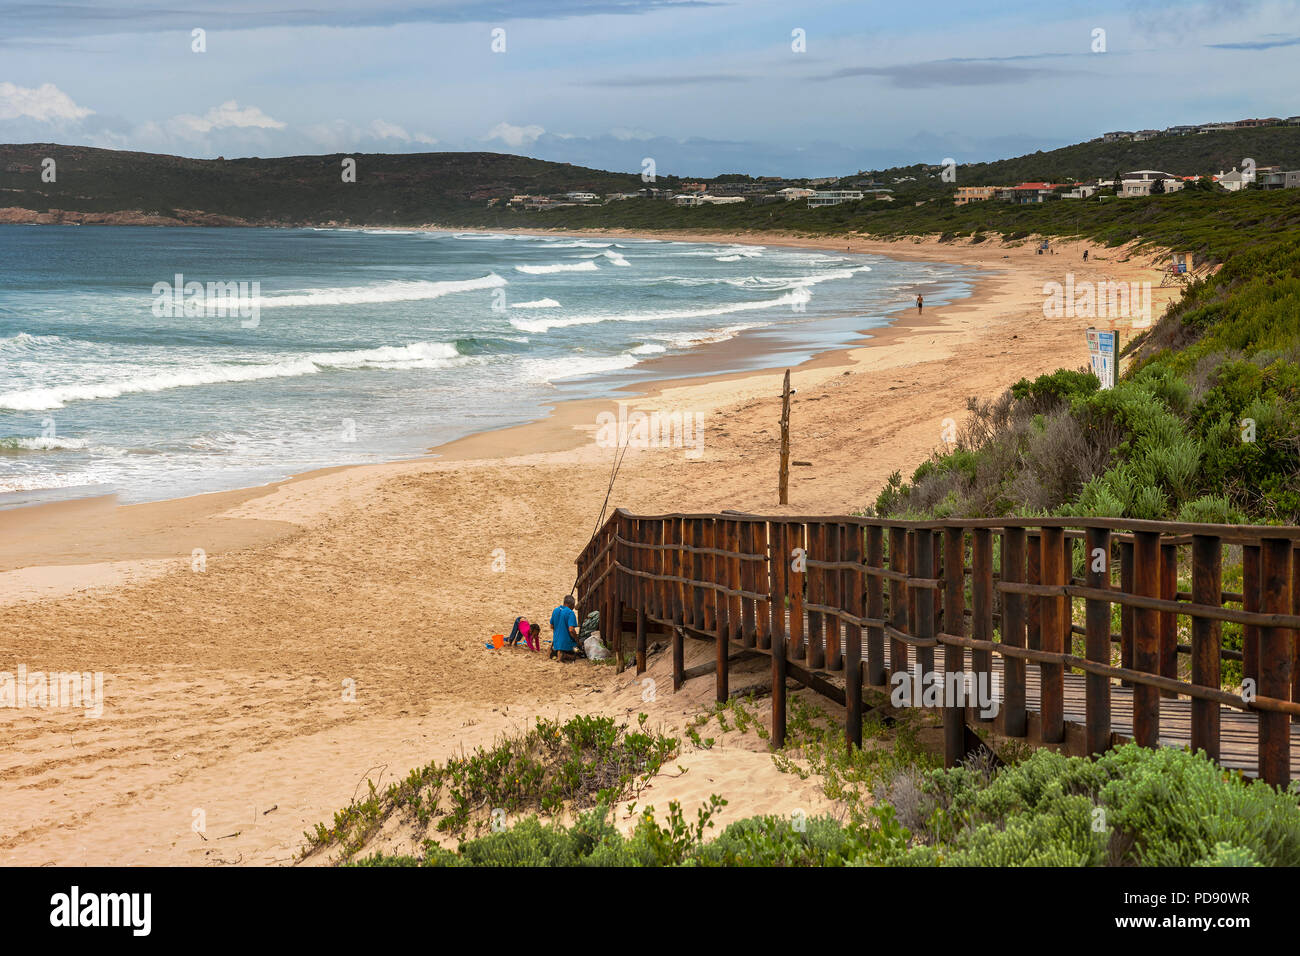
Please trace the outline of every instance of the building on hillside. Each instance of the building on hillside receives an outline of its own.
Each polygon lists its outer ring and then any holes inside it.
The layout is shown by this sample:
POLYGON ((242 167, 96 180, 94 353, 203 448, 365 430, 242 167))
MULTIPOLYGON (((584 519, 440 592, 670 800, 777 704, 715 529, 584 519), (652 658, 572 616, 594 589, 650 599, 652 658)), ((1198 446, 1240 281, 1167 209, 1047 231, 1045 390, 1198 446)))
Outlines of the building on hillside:
POLYGON ((1278 167, 1262 167, 1256 170, 1256 181, 1261 188, 1270 190, 1292 188, 1300 188, 1300 170, 1286 171, 1282 170, 1278 167))
POLYGON ((838 181, 838 177, 822 177, 818 178, 805 180, 809 187, 818 187, 834 183, 838 181))
POLYGON ((672 196, 671 201, 674 206, 697 206, 701 205, 701 194, 692 192, 690 193, 683 193, 672 196))
POLYGON ((1282 120, 1276 117, 1264 118, 1242 119, 1233 124, 1238 129, 1262 127, 1281 124, 1282 120))
POLYGON ((1285 120, 1286 125, 1293 126, 1300 126, 1300 115, 1290 117, 1285 120))
POLYGON ((1165 130, 1165 134, 1170 135, 1186 135, 1194 133, 1198 131, 1199 127, 1192 125, 1179 125, 1170 127, 1165 130))
POLYGON ((958 186, 954 202, 956 206, 963 206, 972 202, 990 200, 994 198, 1001 187, 993 186, 958 186))
POLYGON ((1202 134, 1232 130, 1236 128, 1235 123, 1210 123, 1201 125, 1197 129, 1197 133, 1202 134))
POLYGON ((1090 198, 1098 192, 1099 188, 1097 184, 1088 184, 1080 183, 1074 185, 1071 189, 1061 194, 1061 199, 1083 199, 1090 198))
POLYGON ((863 193, 859 190, 833 190, 831 191, 817 191, 807 199, 808 208, 838 205, 845 202, 863 200, 863 193))
POLYGON ((1251 177, 1234 168, 1232 171, 1227 173, 1221 172, 1214 178, 1217 183, 1227 190, 1232 192, 1241 191, 1248 183, 1252 181, 1251 177))
POLYGON ((745 197, 739 196, 716 196, 708 194, 703 194, 698 197, 701 204, 707 204, 714 205, 742 203, 746 201, 745 197))
POLYGON ((1102 141, 1107 143, 1125 140, 1131 140, 1135 134, 1130 131, 1116 131, 1114 132, 1107 132, 1102 135, 1102 141))
POLYGON ((1133 142, 1141 142, 1153 139, 1161 135, 1160 131, 1152 129, 1138 131, 1134 133, 1132 138, 1133 142))
POLYGON ((708 192, 708 188, 707 184, 699 182, 693 182, 689 183, 683 183, 680 190, 684 193, 695 193, 702 194, 708 192))
POLYGON ((591 202, 599 199, 595 193, 580 191, 572 191, 564 194, 564 198, 572 202, 591 202))
POLYGON ((1049 199, 1054 198, 1056 186, 1049 183, 1039 182, 1037 183, 1023 183, 1013 187, 1000 187, 997 193, 997 199, 1014 204, 1028 204, 1041 203, 1049 199))
POLYGON ((810 198, 815 194, 815 190, 801 187, 787 187, 777 190, 776 194, 787 201, 810 198))

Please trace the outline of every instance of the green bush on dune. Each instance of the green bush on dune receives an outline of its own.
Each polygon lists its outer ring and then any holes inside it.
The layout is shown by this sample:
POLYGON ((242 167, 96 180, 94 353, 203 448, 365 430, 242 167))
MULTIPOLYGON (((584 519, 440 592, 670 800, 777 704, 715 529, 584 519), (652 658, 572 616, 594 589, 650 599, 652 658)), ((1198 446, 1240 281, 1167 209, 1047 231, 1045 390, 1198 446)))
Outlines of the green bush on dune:
POLYGON ((968 403, 969 418, 954 448, 921 464, 908 483, 896 475, 877 498, 873 510, 881 516, 914 517, 1041 515, 1144 518, 1221 523, 1295 523, 1300 520, 1300 344, 1295 317, 1300 313, 1300 249, 1284 242, 1233 256, 1217 276, 1196 284, 1136 345, 1136 361, 1114 389, 1102 390, 1089 370, 1062 370, 1018 383, 996 401, 968 403))
POLYGON ((1284 791, 1222 770, 1203 755, 1170 749, 1151 750, 1130 744, 1091 760, 1039 750, 1021 764, 996 770, 978 762, 948 770, 902 771, 881 792, 867 822, 844 824, 829 816, 812 817, 799 826, 784 818, 763 815, 733 822, 709 842, 713 814, 726 802, 717 797, 689 823, 675 802, 665 826, 646 811, 626 839, 609 821, 605 804, 584 814, 570 827, 544 824, 533 816, 506 830, 464 842, 456 853, 427 842, 423 857, 373 855, 357 862, 363 866, 835 866, 839 865, 984 866, 1068 865, 1073 866, 1300 866, 1300 786, 1284 791))

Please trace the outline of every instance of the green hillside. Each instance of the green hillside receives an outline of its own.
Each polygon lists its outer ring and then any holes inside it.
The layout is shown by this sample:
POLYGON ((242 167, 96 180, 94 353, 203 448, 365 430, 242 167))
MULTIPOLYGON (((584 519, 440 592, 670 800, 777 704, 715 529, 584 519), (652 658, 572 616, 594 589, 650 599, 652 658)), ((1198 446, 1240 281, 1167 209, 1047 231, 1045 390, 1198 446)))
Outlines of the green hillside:
POLYGON ((640 188, 640 177, 496 153, 351 154, 357 165, 356 182, 342 181, 342 155, 204 160, 162 155, 43 144, 0 146, 0 207, 101 213, 135 210, 187 220, 196 212, 259 224, 311 224, 332 222, 360 224, 418 224, 482 210, 489 198, 522 192, 545 193, 581 190, 602 193, 640 188), (57 182, 41 182, 41 162, 48 156, 56 161, 57 182))
MULTIPOLYGON (((874 180, 893 190, 896 203, 865 201, 858 205, 808 210, 803 202, 764 206, 749 202, 727 206, 677 209, 656 200, 635 200, 603 206, 527 212, 488 205, 516 193, 554 194, 578 190, 601 194, 636 190, 645 185, 637 174, 615 173, 497 153, 356 154, 356 182, 342 182, 342 155, 202 160, 181 157, 48 144, 0 145, 0 205, 44 213, 56 209, 75 214, 135 211, 185 222, 214 221, 268 225, 340 223, 378 225, 410 225, 434 222, 454 226, 620 226, 647 228, 843 229, 852 219, 890 233, 910 228, 919 218, 902 210, 921 200, 948 207, 956 186, 1095 179, 1138 168, 1157 168, 1177 174, 1218 173, 1252 158, 1258 164, 1300 168, 1300 127, 1268 127, 1189 136, 1164 136, 1144 142, 1090 143, 993 162, 959 166, 956 184, 942 182, 937 166, 917 165, 844 176, 841 186, 874 180), (55 183, 41 182, 41 162, 48 157, 57 162, 55 183)), ((681 186, 677 177, 660 177, 653 185, 671 191, 681 186)), ((741 173, 704 181, 718 183, 751 180, 741 173)), ((952 227, 966 227, 960 216, 952 227)))

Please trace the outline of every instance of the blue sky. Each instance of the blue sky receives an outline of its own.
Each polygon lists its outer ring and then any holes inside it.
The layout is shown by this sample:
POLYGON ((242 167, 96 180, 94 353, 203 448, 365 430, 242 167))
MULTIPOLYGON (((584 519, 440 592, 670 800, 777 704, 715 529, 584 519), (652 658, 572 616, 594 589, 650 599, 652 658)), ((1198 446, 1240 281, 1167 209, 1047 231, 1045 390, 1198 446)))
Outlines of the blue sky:
POLYGON ((146 0, 44 4, 0 1, 0 142, 59 142, 205 157, 377 151, 492 150, 632 172, 651 156, 660 173, 816 176, 902 163, 991 160, 1090 139, 1103 131, 1300 113, 1300 0, 1140 2, 1136 0, 955 2, 644 0, 425 0, 304 0, 276 5, 237 0, 165 8, 146 0), (195 28, 205 30, 206 52, 193 51, 195 28), (504 31, 504 52, 493 51, 493 31, 504 31), (1094 51, 1096 30, 1104 30, 1105 51, 1094 51))

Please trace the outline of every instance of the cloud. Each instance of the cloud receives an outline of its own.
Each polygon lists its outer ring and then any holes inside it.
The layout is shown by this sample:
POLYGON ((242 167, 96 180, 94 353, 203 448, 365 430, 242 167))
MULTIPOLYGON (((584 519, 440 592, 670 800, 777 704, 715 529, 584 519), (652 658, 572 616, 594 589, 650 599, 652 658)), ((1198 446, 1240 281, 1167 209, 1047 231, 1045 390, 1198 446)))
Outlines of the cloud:
POLYGON ((605 79, 584 79, 580 85, 587 86, 620 87, 654 87, 685 86, 724 83, 747 82, 752 78, 739 74, 699 74, 677 76, 657 75, 635 76, 605 79))
POLYGON ((0 83, 0 120, 31 119, 43 122, 80 121, 95 111, 77 105, 69 96, 50 83, 34 88, 21 87, 9 82, 0 83))
POLYGON ((183 114, 173 117, 172 122, 183 133, 192 133, 205 134, 217 129, 250 129, 284 129, 286 124, 274 119, 255 106, 240 108, 236 100, 229 100, 219 106, 211 108, 202 117, 189 114, 183 114))
POLYGON ((482 138, 486 140, 499 140, 509 147, 517 149, 534 143, 546 132, 543 127, 537 125, 515 126, 503 121, 499 123, 482 138))
POLYGON ((310 26, 343 27, 381 27, 417 23, 443 24, 500 23, 525 20, 563 20, 598 16, 650 14, 661 11, 681 11, 727 5, 719 0, 512 0, 508 3, 483 4, 480 0, 442 0, 432 3, 412 3, 408 0, 372 0, 360 5, 351 0, 315 0, 310 4, 269 5, 263 0, 225 0, 221 3, 195 4, 191 10, 179 10, 147 0, 116 0, 111 11, 94 11, 87 5, 21 3, 5 6, 5 32, 18 37, 157 33, 164 31, 188 31, 199 24, 210 32, 310 26))
POLYGON ((426 133, 408 133, 402 126, 380 119, 376 119, 369 126, 369 132, 381 140, 396 140, 406 143, 417 143, 427 145, 433 145, 438 143, 437 139, 426 133))
POLYGON ((1228 50, 1249 50, 1253 51, 1300 45, 1300 37, 1277 34, 1269 34, 1258 40, 1207 44, 1209 48, 1228 50))
POLYGON ((830 80, 862 76, 878 76, 888 79, 891 85, 898 88, 915 89, 942 87, 1002 85, 1029 81, 1076 71, 1067 71, 1043 67, 1016 67, 987 62, 972 62, 957 60, 944 60, 882 67, 855 67, 838 70, 817 79, 830 80))

